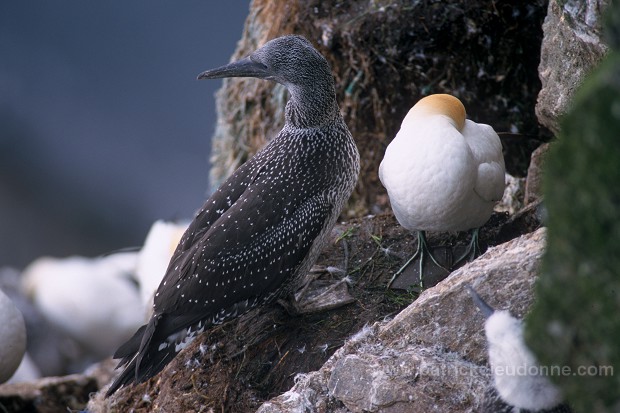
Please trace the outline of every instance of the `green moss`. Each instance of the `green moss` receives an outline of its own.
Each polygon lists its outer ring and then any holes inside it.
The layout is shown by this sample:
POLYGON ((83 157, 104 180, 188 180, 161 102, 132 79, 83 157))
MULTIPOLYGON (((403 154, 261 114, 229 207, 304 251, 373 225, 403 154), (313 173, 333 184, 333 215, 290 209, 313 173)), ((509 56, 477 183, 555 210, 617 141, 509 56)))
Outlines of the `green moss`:
MULTIPOLYGON (((526 339, 543 365, 569 366, 572 373, 552 378, 564 389, 567 400, 577 412, 617 411, 620 407, 620 53, 614 50, 589 77, 576 94, 571 110, 562 121, 559 139, 552 147, 547 158, 544 185, 545 199, 549 214, 548 225, 548 243, 537 288, 537 302, 527 320, 526 339), (578 369, 612 366, 614 373, 580 375, 578 369)), ((620 3, 612 7, 616 16, 620 3)))

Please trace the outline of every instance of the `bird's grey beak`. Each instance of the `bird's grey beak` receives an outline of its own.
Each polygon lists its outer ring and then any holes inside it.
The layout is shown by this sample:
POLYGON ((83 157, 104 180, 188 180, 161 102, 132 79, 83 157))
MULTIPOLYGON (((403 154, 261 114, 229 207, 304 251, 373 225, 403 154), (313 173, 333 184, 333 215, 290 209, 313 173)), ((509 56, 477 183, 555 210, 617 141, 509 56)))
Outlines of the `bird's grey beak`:
POLYGON ((465 285, 471 295, 474 302, 479 308, 485 317, 485 318, 489 318, 493 314, 495 310, 479 296, 477 292, 469 285, 465 285))
POLYGON ((268 78, 270 75, 266 66, 261 63, 253 61, 248 57, 242 59, 218 68, 208 70, 200 74, 197 78, 198 80, 205 79, 211 79, 233 77, 243 77, 268 78))

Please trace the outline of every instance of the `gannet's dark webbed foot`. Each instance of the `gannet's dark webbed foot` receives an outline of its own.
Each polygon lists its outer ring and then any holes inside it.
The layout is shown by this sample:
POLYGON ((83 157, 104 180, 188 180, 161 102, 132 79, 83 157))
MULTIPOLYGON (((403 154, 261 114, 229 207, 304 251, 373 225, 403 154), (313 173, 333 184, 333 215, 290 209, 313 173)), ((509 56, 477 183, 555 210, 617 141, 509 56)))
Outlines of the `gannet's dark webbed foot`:
MULTIPOLYGON (((425 233, 424 231, 419 231, 418 234, 418 243, 422 242, 423 248, 423 250, 422 255, 426 254, 430 257, 432 261, 436 266, 441 268, 448 272, 450 272, 450 270, 441 265, 436 259, 428 247, 426 238, 425 233)), ((422 283, 422 271, 420 271, 420 280, 422 283)), ((421 258, 421 267, 420 267, 422 270, 422 265, 423 255, 421 258)))
POLYGON ((440 264, 438 262, 430 251, 427 242, 426 238, 425 231, 418 231, 417 236, 418 246, 414 254, 392 277, 388 283, 386 288, 390 288, 395 279, 419 256, 419 271, 420 289, 423 289, 423 274, 424 260, 425 256, 429 256, 434 264, 438 267, 443 269, 448 272, 450 272, 449 270, 440 264))
POLYGON ((472 238, 464 254, 454 262, 453 267, 454 267, 461 263, 465 259, 470 262, 474 260, 477 256, 481 255, 481 249, 479 245, 479 228, 471 229, 472 238))
POLYGON ((412 262, 416 259, 421 252, 421 247, 422 243, 420 241, 420 234, 418 231, 418 245, 416 251, 399 270, 395 273, 394 274, 387 284, 386 289, 389 289, 398 276, 402 274, 402 273, 410 264, 412 262))

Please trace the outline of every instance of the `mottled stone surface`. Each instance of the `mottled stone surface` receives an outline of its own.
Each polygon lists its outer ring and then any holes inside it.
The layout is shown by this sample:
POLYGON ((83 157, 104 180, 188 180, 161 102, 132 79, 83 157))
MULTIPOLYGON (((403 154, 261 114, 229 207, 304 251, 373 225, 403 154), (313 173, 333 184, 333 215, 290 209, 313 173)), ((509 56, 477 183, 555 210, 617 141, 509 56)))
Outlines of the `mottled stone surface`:
POLYGON ((501 212, 506 212, 511 216, 523 208, 524 200, 524 188, 526 180, 525 178, 514 177, 507 173, 505 177, 506 187, 502 198, 499 203, 495 205, 494 211, 501 212))
POLYGON ((524 201, 526 205, 528 205, 540 199, 542 195, 542 181, 544 169, 544 160, 550 144, 546 143, 537 148, 532 154, 525 185, 525 190, 524 201))
POLYGON ((557 134, 559 130, 559 118, 567 112, 573 95, 586 76, 601 60, 608 48, 602 38, 602 19, 605 7, 609 4, 609 0, 550 0, 548 8, 548 12, 543 25, 544 36, 542 44, 539 71, 542 86, 536 107, 536 112, 539 122, 557 134))
POLYGON ((620 152, 619 148, 620 114, 620 2, 614 1, 605 13, 608 20, 607 32, 612 48, 601 64, 588 76, 575 95, 571 109, 562 120, 559 138, 552 146, 547 156, 544 185, 546 205, 548 209, 548 246, 542 265, 540 280, 537 287, 537 300, 526 326, 526 339, 542 364, 566 366, 572 374, 564 374, 553 378, 566 394, 567 400, 576 411, 604 413, 620 411, 620 211, 620 152))
POLYGON ((284 413, 309 411, 338 412, 475 412, 488 404, 489 372, 487 366, 486 344, 483 332, 483 319, 464 288, 465 284, 470 284, 496 308, 507 309, 520 318, 525 314, 532 302, 532 290, 544 245, 545 229, 540 229, 535 232, 490 249, 482 257, 452 273, 448 278, 422 293, 418 299, 390 321, 376 323, 353 337, 327 361, 320 370, 300 376, 292 389, 262 405, 258 413, 284 413))
POLYGON ((90 394, 98 390, 97 381, 94 377, 82 375, 68 375, 70 376, 45 378, 31 383, 12 383, 0 385, 0 411, 8 412, 56 413, 71 410, 80 410, 87 402, 90 394))

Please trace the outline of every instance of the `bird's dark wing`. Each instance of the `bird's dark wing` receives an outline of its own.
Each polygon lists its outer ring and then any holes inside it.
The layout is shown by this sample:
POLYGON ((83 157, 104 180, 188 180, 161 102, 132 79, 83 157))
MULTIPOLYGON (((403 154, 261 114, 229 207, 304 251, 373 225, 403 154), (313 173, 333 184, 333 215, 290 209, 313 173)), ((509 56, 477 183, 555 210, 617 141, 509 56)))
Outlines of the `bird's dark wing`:
MULTIPOLYGON (((237 177, 242 186, 231 184, 231 191, 226 190, 227 183, 208 201, 217 208, 214 213, 207 207, 203 208, 187 231, 184 243, 177 248, 167 272, 154 297, 154 315, 139 337, 122 347, 126 370, 114 384, 112 390, 135 380, 142 381, 158 373, 186 343, 185 334, 193 336, 203 329, 243 313, 276 297, 285 288, 308 254, 316 238, 327 225, 331 225, 332 204, 326 197, 325 182, 307 177, 313 173, 306 159, 298 159, 306 152, 298 151, 295 157, 284 151, 278 154, 270 153, 264 158, 255 155, 256 165, 237 177), (135 371, 131 376, 127 370, 135 371)), ((329 162, 312 162, 318 176, 328 176, 323 169, 329 162)))
POLYGON ((195 217, 183 235, 173 255, 174 258, 180 255, 194 244, 195 240, 201 237, 222 214, 228 210, 254 180, 261 169, 261 157, 257 155, 249 161, 240 166, 207 200, 195 217))
MULTIPOLYGON (((331 208, 330 204, 320 196, 301 199, 291 195, 281 198, 273 197, 265 198, 254 195, 247 197, 245 193, 211 228, 176 260, 176 264, 166 276, 155 297, 155 314, 148 324, 132 342, 120 348, 117 355, 125 358, 120 363, 127 366, 111 387, 108 395, 120 387, 133 381, 141 382, 155 375, 186 345, 185 336, 193 337, 205 328, 242 314, 248 310, 275 297, 308 254, 313 242, 326 224, 331 208), (252 212, 247 220, 246 209, 252 212), (237 225, 242 222, 246 223, 245 228, 237 225), (276 214, 280 219, 268 218, 276 214)), ((248 192, 260 190, 264 182, 249 187, 248 192)))
POLYGON ((155 375, 183 348, 176 334, 192 327, 195 333, 202 329, 195 324, 202 322, 202 328, 225 321, 275 297, 280 288, 297 268, 307 254, 314 240, 321 231, 330 212, 329 204, 317 196, 294 205, 290 197, 279 200, 272 198, 262 200, 254 196, 247 202, 243 196, 227 212, 226 217, 222 217, 176 261, 179 265, 166 276, 167 283, 159 288, 155 300, 155 315, 146 327, 141 328, 134 338, 119 349, 114 357, 123 357, 122 365, 126 365, 125 370, 109 389, 109 395, 121 386, 134 381, 141 382, 155 375), (256 218, 246 231, 229 226, 244 216, 241 205, 253 212, 250 216, 256 218), (260 217, 268 212, 283 215, 280 221, 260 217))
MULTIPOLYGON (((177 315, 172 322, 160 322, 162 315, 152 317, 149 323, 140 327, 130 339, 117 349, 114 355, 115 359, 122 359, 117 367, 126 367, 121 374, 110 387, 107 393, 107 397, 122 386, 135 381, 142 381, 155 374, 175 355, 174 346, 170 346, 166 351, 154 352, 149 346, 153 343, 161 342, 172 332, 193 324, 187 318, 177 315), (161 334, 155 334, 156 329, 161 330, 161 334)), ((171 265, 185 257, 195 242, 207 232, 211 226, 243 193, 247 187, 251 184, 261 168, 260 157, 256 156, 236 170, 216 192, 209 198, 198 212, 179 242, 166 274, 172 273, 171 265)), ((191 314, 192 319, 196 318, 191 314)))
POLYGON ((204 315, 217 314, 225 310, 230 304, 274 293, 296 268, 307 254, 315 238, 322 230, 331 211, 330 203, 320 195, 312 196, 295 190, 296 178, 293 173, 274 179, 272 170, 266 165, 238 199, 205 231, 199 234, 192 245, 174 256, 168 271, 155 297, 155 312, 170 314, 185 314, 198 311, 204 315))
MULTIPOLYGON (((156 338, 168 337, 201 321, 204 325, 218 323, 242 313, 257 305, 273 299, 287 283, 307 255, 315 239, 326 225, 333 208, 325 196, 320 182, 300 184, 309 180, 300 173, 307 173, 307 166, 298 167, 299 160, 287 157, 287 152, 278 155, 270 154, 269 160, 261 165, 250 184, 245 189, 219 217, 207 227, 198 229, 199 216, 188 231, 192 232, 193 242, 175 252, 167 272, 154 297, 155 315, 162 318, 156 330, 150 331, 156 338)), ((140 353, 150 346, 148 338, 141 343, 140 353)))

